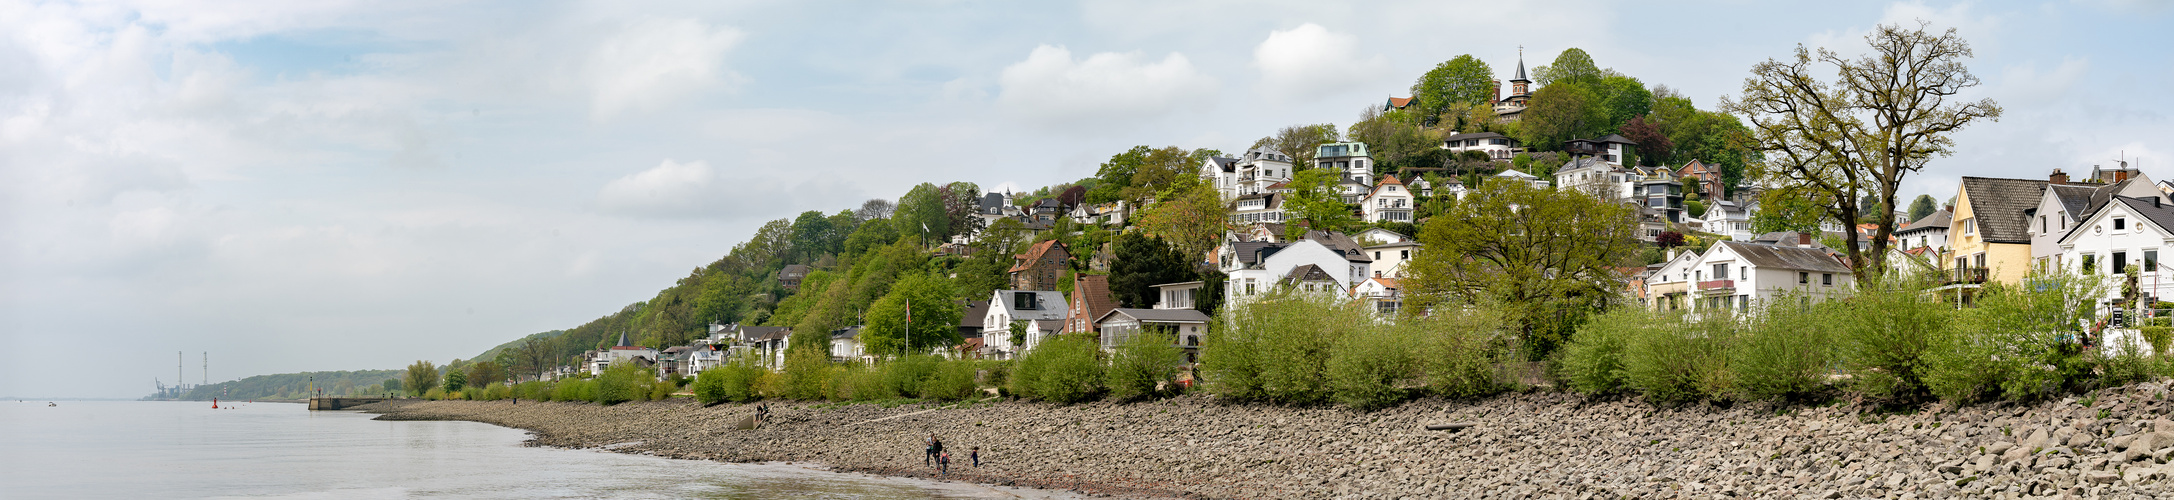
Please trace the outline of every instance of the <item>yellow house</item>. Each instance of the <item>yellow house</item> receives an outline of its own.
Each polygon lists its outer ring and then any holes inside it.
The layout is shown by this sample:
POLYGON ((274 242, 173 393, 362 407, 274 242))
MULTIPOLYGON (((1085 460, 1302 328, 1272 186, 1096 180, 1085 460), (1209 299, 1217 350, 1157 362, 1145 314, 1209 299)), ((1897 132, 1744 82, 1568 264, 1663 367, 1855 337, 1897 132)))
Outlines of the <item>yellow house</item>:
POLYGON ((1988 279, 2006 283, 2018 283, 2030 270, 2033 256, 2027 211, 2036 208, 2048 183, 2044 180, 1963 177, 1957 196, 1949 233, 1950 251, 1940 264, 1945 274, 1961 283, 1981 283, 1988 279))

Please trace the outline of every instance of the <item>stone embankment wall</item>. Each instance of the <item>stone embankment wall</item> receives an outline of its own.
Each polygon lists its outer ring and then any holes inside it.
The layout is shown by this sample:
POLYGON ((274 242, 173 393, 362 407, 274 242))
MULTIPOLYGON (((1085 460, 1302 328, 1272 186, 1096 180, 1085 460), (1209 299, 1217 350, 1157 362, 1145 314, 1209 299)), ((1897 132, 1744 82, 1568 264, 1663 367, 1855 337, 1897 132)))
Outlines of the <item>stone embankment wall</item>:
POLYGON ((734 425, 754 413, 753 405, 702 406, 681 400, 600 407, 584 403, 395 402, 377 409, 388 420, 468 420, 533 430, 535 445, 592 447, 686 459, 817 462, 839 470, 922 477, 935 474, 923 461, 922 440, 934 432, 954 455, 952 479, 1143 498, 1598 498, 1743 497, 1770 498, 1975 498, 2060 495, 2103 498, 2162 498, 2174 495, 2165 462, 2174 451, 2174 427, 2163 382, 2100 391, 2096 398, 1886 414, 1852 406, 1782 407, 1760 404, 1658 408, 1634 400, 1595 400, 1551 391, 1514 394, 1474 401, 1418 401, 1378 412, 1218 404, 1197 396, 1145 403, 1060 406, 1004 402, 943 407, 772 403, 774 421, 760 429, 738 430, 734 425), (1468 421, 1479 425, 1457 432, 1426 431, 1425 424, 1468 421), (969 447, 980 446, 984 464, 975 469, 966 456, 969 447))

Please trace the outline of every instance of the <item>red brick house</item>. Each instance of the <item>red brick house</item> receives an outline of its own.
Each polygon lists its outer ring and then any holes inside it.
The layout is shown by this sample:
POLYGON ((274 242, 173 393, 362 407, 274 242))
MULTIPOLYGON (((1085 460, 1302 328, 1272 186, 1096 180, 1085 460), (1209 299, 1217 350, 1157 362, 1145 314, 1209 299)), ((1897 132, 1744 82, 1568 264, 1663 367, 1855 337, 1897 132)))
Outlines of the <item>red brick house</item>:
POLYGON ((1034 244, 1025 254, 1016 256, 1017 261, 1014 267, 1009 270, 1011 278, 1011 289, 1020 290, 1056 290, 1064 272, 1068 269, 1071 255, 1063 244, 1055 240, 1049 240, 1034 244))

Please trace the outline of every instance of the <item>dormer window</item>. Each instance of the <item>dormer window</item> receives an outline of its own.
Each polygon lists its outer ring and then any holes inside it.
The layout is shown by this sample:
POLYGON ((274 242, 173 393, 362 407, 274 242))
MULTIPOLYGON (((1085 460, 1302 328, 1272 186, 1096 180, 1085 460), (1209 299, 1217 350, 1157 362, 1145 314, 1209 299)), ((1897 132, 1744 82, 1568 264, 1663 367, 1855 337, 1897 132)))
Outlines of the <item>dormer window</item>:
POLYGON ((2113 229, 2117 231, 2124 230, 2126 229, 2125 218, 2121 217, 2116 217, 2112 219, 2113 229))

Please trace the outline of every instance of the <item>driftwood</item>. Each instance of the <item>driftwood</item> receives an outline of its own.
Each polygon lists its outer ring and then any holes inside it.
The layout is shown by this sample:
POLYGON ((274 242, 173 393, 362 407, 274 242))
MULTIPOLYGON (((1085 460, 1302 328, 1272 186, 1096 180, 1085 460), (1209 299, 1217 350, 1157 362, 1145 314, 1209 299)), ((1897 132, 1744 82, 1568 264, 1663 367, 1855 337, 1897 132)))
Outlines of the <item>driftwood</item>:
POLYGON ((1465 423, 1438 423, 1425 425, 1425 430, 1436 431, 1451 431, 1453 432, 1476 426, 1476 423, 1463 422, 1465 423))

